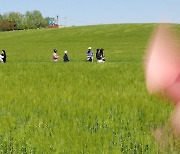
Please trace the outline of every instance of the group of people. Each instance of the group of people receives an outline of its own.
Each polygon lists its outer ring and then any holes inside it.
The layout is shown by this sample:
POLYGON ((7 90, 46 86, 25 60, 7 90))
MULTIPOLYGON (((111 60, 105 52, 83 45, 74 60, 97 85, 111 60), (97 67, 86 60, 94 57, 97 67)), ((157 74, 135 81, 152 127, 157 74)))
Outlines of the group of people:
MULTIPOLYGON (((96 56, 97 62, 100 63, 105 62, 105 59, 104 50, 102 47, 101 49, 97 49, 96 56)), ((87 52, 86 53, 86 57, 87 55, 86 61, 90 62, 94 62, 93 61, 94 52, 93 52, 91 47, 89 47, 87 52)), ((2 50, 2 53, 0 55, 0 61, 1 63, 5 63, 6 61, 6 51, 4 50, 2 50)), ((54 49, 53 54, 53 61, 56 62, 57 62, 59 57, 57 53, 57 49, 54 49)), ((68 56, 67 51, 64 51, 63 61, 65 62, 69 62, 69 60, 68 56)))
MULTIPOLYGON (((56 62, 57 62, 59 57, 57 53, 57 49, 54 49, 53 56, 53 61, 56 62)), ((67 51, 64 51, 64 55, 63 58, 64 62, 69 62, 69 57, 68 59, 67 51)))
MULTIPOLYGON (((96 54, 96 58, 98 63, 106 62, 105 61, 104 49, 102 47, 101 49, 97 49, 96 54)), ((93 56, 94 54, 91 47, 89 47, 87 52, 86 53, 87 59, 86 60, 90 62, 93 62, 93 56)))
POLYGON ((6 51, 4 50, 2 50, 2 53, 0 55, 0 61, 1 63, 5 63, 6 61, 6 51))
MULTIPOLYGON (((96 58, 98 63, 106 62, 105 61, 104 49, 102 47, 101 49, 97 49, 96 54, 96 58)), ((91 47, 89 47, 87 52, 86 53, 86 57, 87 55, 86 61, 90 62, 94 62, 93 61, 94 52, 93 52, 91 47)), ((57 49, 54 49, 53 56, 53 61, 56 62, 57 62, 59 57, 57 53, 57 49)), ((68 56, 67 51, 64 51, 63 61, 65 62, 69 62, 69 60, 68 56)))

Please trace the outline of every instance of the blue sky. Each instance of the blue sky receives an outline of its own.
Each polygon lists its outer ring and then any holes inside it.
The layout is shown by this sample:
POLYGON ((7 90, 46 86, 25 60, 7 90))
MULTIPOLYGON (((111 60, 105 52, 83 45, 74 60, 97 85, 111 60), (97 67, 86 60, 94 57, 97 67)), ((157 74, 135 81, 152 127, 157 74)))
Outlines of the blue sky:
POLYGON ((180 0, 0 0, 0 13, 3 14, 11 11, 23 13, 27 11, 39 10, 44 17, 56 17, 57 13, 59 16, 59 23, 63 25, 81 25, 98 24, 121 23, 142 23, 163 22, 180 23, 180 0))

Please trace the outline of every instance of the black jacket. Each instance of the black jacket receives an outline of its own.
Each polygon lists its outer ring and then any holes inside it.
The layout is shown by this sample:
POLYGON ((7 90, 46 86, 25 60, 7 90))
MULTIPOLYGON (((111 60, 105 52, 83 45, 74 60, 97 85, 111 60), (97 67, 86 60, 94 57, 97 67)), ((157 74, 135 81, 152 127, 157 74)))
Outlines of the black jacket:
POLYGON ((63 57, 64 61, 64 62, 68 62, 69 61, 68 57, 69 56, 65 53, 63 57))

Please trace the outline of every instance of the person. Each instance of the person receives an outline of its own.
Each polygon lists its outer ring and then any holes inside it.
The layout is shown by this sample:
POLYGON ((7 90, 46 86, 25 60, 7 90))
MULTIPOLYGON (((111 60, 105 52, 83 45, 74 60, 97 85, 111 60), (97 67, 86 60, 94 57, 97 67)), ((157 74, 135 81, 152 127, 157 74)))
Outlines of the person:
POLYGON ((102 47, 100 50, 100 53, 102 57, 102 61, 105 62, 105 58, 104 49, 102 47))
POLYGON ((86 53, 87 59, 86 60, 90 62, 93 62, 93 54, 94 54, 91 47, 89 47, 87 52, 86 53))
POLYGON ((54 49, 53 57, 53 61, 56 62, 58 61, 59 56, 57 54, 57 49, 54 49))
POLYGON ((69 62, 68 55, 67 56, 67 51, 64 51, 64 55, 63 58, 64 62, 69 62))
POLYGON ((4 50, 2 50, 2 52, 0 56, 0 62, 5 63, 6 61, 6 51, 4 50))
POLYGON ((102 47, 101 49, 97 49, 96 56, 98 64, 99 63, 105 62, 105 60, 104 49, 102 47))
POLYGON ((97 49, 96 52, 96 59, 99 60, 100 60, 100 53, 99 55, 100 49, 97 49))

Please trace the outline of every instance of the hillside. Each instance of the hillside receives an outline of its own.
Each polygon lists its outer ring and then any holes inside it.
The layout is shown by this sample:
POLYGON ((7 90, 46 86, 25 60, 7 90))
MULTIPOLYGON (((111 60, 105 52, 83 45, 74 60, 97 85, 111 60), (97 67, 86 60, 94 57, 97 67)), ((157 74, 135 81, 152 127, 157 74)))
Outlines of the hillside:
POLYGON ((94 51, 98 48, 105 47, 107 58, 108 56, 109 61, 117 61, 132 57, 140 59, 148 40, 152 30, 154 26, 153 24, 129 24, 127 25, 102 25, 94 26, 74 27, 58 29, 43 29, 37 30, 17 31, 0 33, 0 44, 1 48, 5 48, 8 52, 9 57, 9 61, 13 62, 18 61, 20 62, 25 61, 33 61, 40 62, 49 61, 54 48, 58 49, 60 54, 62 55, 64 50, 68 50, 73 60, 84 60, 84 55, 86 50, 88 46, 92 46, 94 51))
MULTIPOLYGON (((43 29, 22 31, 0 32, 0 48, 7 50, 7 64, 0 64, 0 99, 0 148, 2 153, 109 153, 156 153, 164 151, 177 152, 177 146, 172 144, 174 140, 167 141, 166 148, 160 150, 153 135, 157 128, 169 129, 167 122, 173 108, 166 101, 155 96, 151 96, 147 93, 144 78, 143 62, 144 54, 148 41, 156 24, 118 24, 116 25, 105 25, 74 27, 70 27, 59 29, 43 29), (105 49, 106 63, 102 64, 85 62, 85 52, 89 46, 92 46, 94 52, 101 47, 105 49), (60 56, 60 60, 57 64, 52 62, 52 53, 54 48, 57 48, 60 56), (68 63, 62 63, 62 58, 64 50, 67 50, 71 61, 68 63)), ((174 26, 179 30, 179 25, 174 26)))

